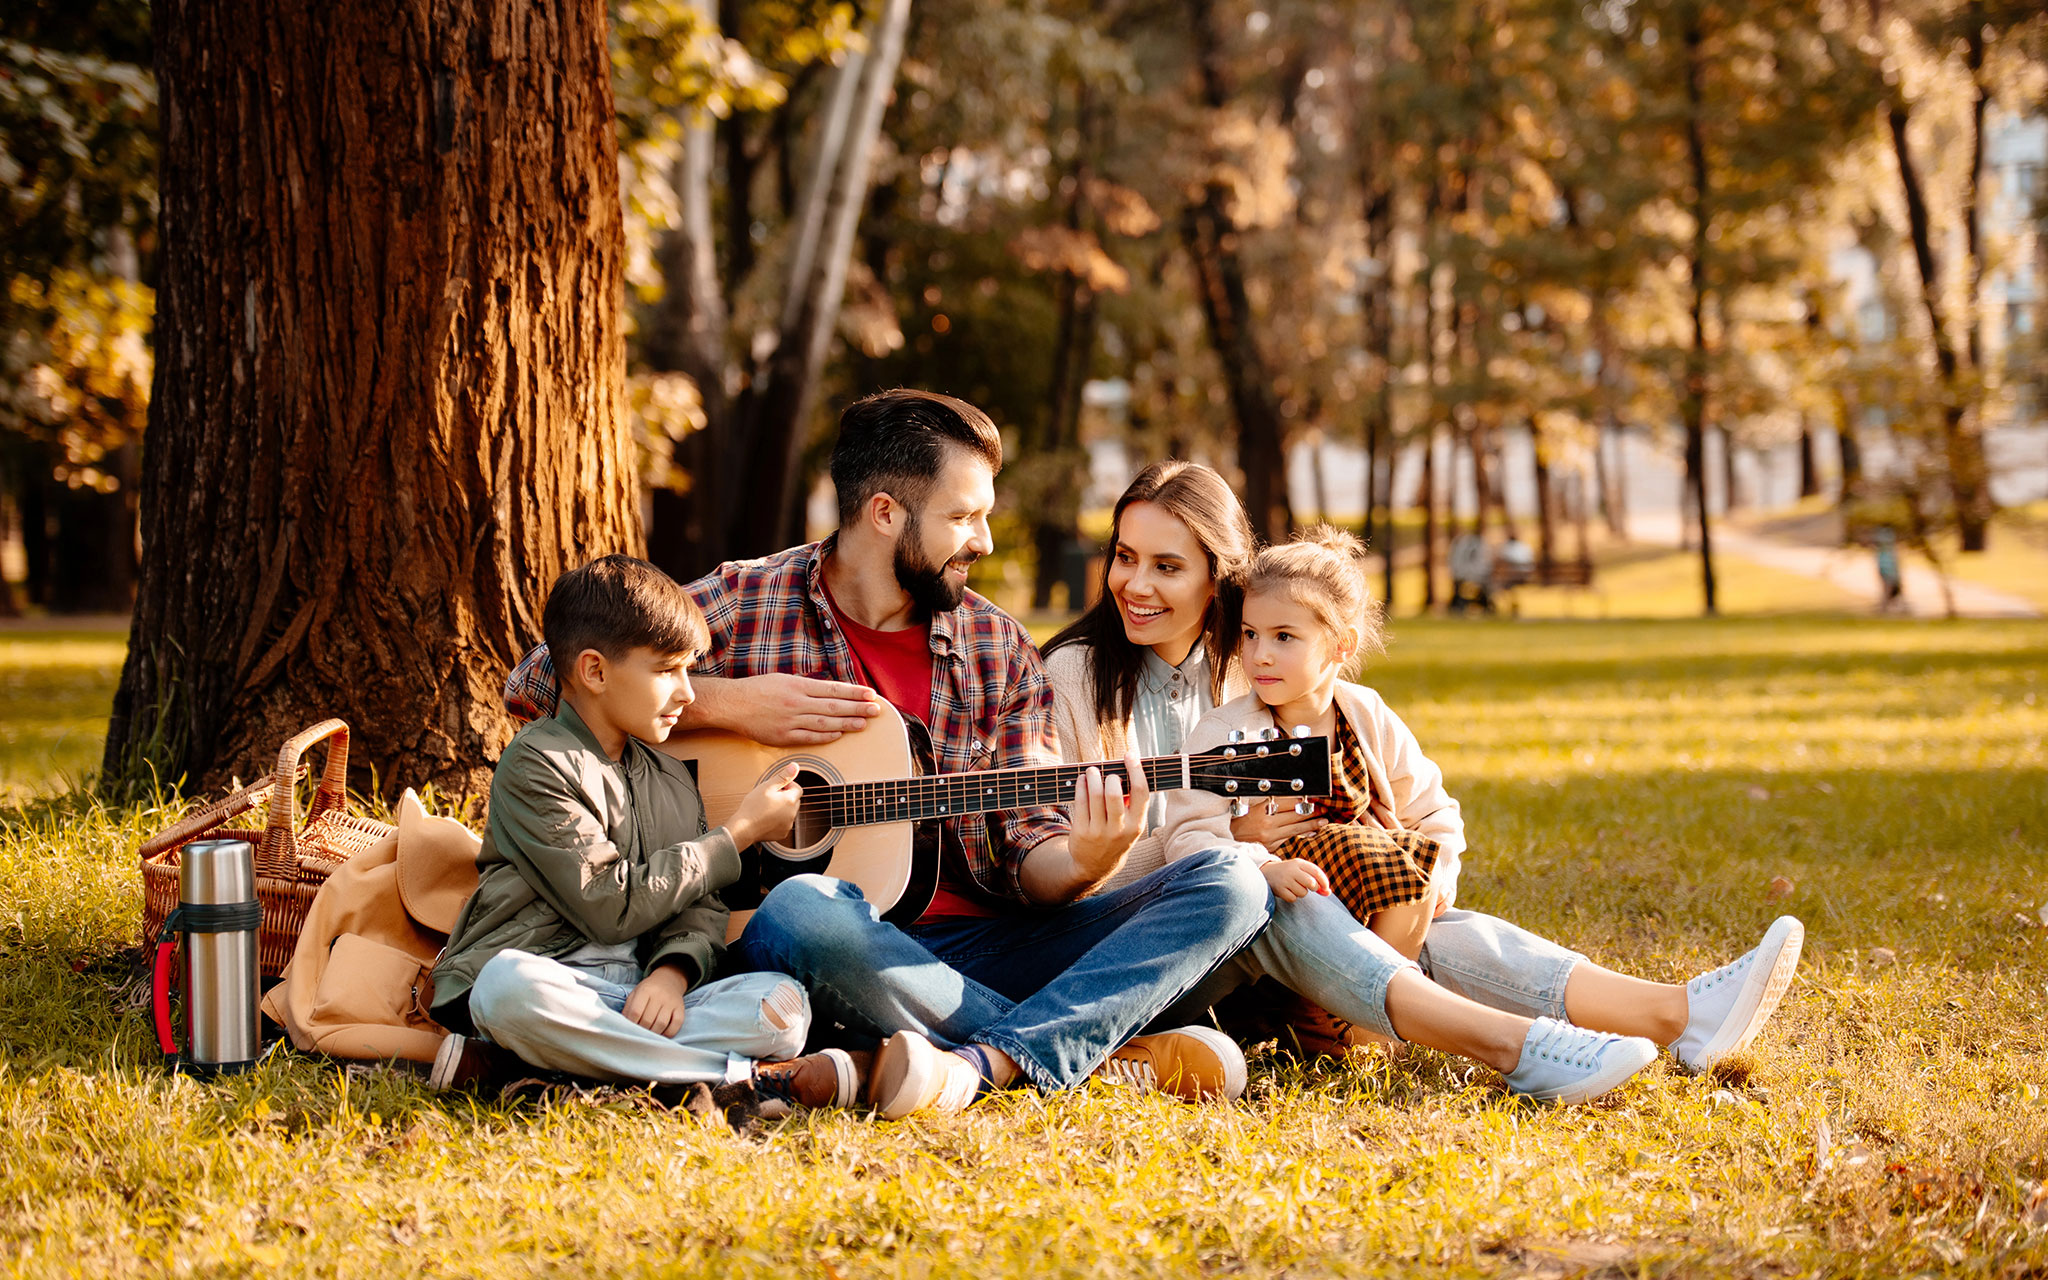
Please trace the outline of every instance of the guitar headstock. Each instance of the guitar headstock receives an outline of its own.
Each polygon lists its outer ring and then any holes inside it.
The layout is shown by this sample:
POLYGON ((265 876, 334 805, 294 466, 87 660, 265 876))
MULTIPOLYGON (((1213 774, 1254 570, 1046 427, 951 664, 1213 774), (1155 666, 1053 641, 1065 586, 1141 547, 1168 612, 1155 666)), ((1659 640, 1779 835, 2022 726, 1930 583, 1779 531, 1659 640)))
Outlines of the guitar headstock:
POLYGON ((1332 792, 1329 740, 1299 729, 1293 737, 1282 737, 1277 730, 1268 729, 1258 736, 1187 755, 1192 788, 1243 798, 1269 798, 1325 796, 1332 792))

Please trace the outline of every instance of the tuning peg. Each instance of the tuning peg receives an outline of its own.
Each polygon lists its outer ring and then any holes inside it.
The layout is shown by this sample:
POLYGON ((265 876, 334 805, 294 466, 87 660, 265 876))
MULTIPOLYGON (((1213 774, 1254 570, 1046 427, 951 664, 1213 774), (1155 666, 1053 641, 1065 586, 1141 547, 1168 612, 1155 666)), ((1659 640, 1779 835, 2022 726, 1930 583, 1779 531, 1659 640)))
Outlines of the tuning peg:
POLYGON ((1242 798, 1237 798, 1230 801, 1229 810, 1231 818, 1239 818, 1247 816, 1249 812, 1249 802, 1242 798))
POLYGON ((1302 724, 1296 724, 1292 730, 1292 736, 1296 738, 1307 738, 1313 736, 1313 732, 1309 726, 1302 724))
POLYGON ((1245 731, 1240 728, 1230 730, 1228 734, 1227 741, 1231 743, 1239 743, 1245 741, 1245 731))
POLYGON ((1270 741, 1278 739, 1281 735, 1280 730, 1276 727, 1269 727, 1260 730, 1259 735, 1260 739, 1266 741, 1270 741))
POLYGON ((1230 779, 1225 781, 1224 788, 1227 793, 1234 793, 1238 791, 1239 787, 1239 782, 1235 779, 1230 779))
POLYGON ((1290 780, 1290 789, 1296 792, 1300 792, 1304 790, 1305 784, 1303 780, 1299 778, 1290 780))
POLYGON ((1310 816, 1316 811, 1314 803, 1306 799, 1296 801, 1294 811, 1297 815, 1310 816))
POLYGON ((1260 779, 1258 783, 1258 790, 1263 793, 1272 791, 1272 781, 1269 779, 1260 779))

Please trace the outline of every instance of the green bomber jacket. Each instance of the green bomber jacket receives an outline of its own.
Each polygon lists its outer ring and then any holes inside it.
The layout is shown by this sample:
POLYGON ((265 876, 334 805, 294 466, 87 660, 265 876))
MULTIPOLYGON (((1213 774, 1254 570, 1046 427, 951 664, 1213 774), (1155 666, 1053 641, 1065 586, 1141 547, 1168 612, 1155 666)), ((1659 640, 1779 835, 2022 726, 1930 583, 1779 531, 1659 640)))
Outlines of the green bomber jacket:
POLYGON ((725 827, 707 832, 699 789, 683 764, 629 737, 622 761, 612 762, 566 698, 553 716, 528 724, 511 739, 494 772, 486 835, 478 858, 479 886, 466 902, 433 973, 433 1016, 450 1029, 471 1031, 466 1000, 480 970, 497 953, 514 948, 553 959, 591 942, 610 945, 633 941, 643 970, 674 962, 695 986, 713 976, 724 949, 729 913, 717 892, 740 877, 740 854, 725 827))

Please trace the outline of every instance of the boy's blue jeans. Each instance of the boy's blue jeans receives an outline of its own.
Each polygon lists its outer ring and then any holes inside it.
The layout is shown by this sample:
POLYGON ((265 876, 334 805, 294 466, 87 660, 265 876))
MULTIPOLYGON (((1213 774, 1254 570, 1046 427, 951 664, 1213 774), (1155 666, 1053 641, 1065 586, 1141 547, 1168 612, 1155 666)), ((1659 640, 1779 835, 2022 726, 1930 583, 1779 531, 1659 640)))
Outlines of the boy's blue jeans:
POLYGON ((818 1017, 867 1036, 914 1030, 945 1048, 980 1042, 1007 1053, 1034 1085, 1049 1091, 1071 1087, 1266 926, 1272 899, 1254 863, 1230 852, 1213 851, 1179 860, 1117 891, 1048 910, 1017 909, 995 918, 946 918, 901 929, 883 922, 855 886, 826 876, 798 876, 775 887, 749 922, 736 948, 746 966, 791 974, 808 988, 818 1017))
POLYGON ((634 963, 569 963, 511 949, 493 957, 479 973, 469 997, 470 1020, 485 1038, 534 1066, 593 1078, 628 1082, 715 1083, 748 1079, 754 1060, 785 1060, 800 1052, 810 1026, 810 1007, 802 988, 783 974, 763 972, 718 979, 686 991, 684 1025, 667 1037, 626 1019, 621 1010, 643 973, 634 963))

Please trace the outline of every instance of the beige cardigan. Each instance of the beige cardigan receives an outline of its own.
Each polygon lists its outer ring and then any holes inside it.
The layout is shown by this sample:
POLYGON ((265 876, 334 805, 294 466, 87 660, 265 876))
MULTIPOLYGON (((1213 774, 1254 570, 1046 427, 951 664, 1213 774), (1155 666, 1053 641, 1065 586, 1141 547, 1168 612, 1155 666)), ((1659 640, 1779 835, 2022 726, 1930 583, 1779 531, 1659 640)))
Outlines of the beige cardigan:
MULTIPOLYGON (((1373 817, 1383 828, 1415 830, 1439 842, 1440 850, 1431 880, 1446 908, 1455 902, 1457 880, 1466 843, 1459 803, 1444 790, 1441 769, 1422 753, 1415 736, 1372 688, 1341 680, 1336 687, 1336 703, 1358 738, 1372 782, 1375 799, 1373 817)), ((1238 842, 1231 836, 1227 797, 1200 791, 1174 791, 1166 797, 1164 828, 1165 858, 1169 861, 1214 848, 1235 845, 1264 863, 1274 858, 1262 845, 1238 842)), ((1249 738, 1274 725, 1270 711, 1251 694, 1214 709, 1192 728, 1183 750, 1202 751, 1225 743, 1232 729, 1244 730, 1249 738)))
MULTIPOLYGON (((1063 646, 1044 660, 1054 693, 1054 722, 1064 760, 1073 763, 1121 759, 1128 748, 1130 722, 1098 722, 1090 647, 1082 643, 1063 646)), ((1166 856, 1162 830, 1139 838, 1128 852, 1119 870, 1090 892, 1101 893, 1120 888, 1165 865, 1166 856)), ((1226 670, 1224 694, 1227 701, 1245 694, 1249 688, 1235 661, 1226 670)))

